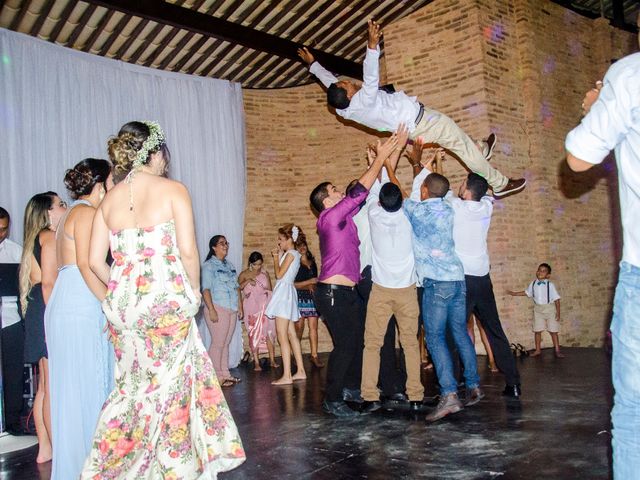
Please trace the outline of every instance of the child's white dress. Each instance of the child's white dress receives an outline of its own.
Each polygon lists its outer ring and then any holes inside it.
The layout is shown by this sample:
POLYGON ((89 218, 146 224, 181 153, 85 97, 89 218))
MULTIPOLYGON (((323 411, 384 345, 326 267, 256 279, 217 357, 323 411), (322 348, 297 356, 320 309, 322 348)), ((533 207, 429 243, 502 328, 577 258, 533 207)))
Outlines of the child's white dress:
POLYGON ((296 290, 294 286, 294 282, 300 266, 301 255, 297 250, 292 249, 285 252, 280 259, 279 264, 282 264, 287 255, 293 255, 293 260, 288 269, 282 278, 278 279, 274 288, 272 297, 266 309, 265 314, 270 317, 276 317, 285 318, 295 322, 299 321, 300 315, 298 305, 298 299, 296 290))

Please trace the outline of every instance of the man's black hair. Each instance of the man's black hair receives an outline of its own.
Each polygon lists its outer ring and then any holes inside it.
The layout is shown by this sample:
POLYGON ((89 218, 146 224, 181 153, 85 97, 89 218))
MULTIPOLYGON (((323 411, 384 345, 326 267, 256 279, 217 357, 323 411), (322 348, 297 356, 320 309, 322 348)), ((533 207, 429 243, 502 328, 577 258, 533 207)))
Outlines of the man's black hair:
POLYGON ((396 185, 392 183, 387 183, 382 186, 379 194, 379 198, 380 204, 383 209, 388 212, 395 212, 399 210, 402 206, 402 194, 400 188, 396 185))
POLYGON ((471 192, 473 200, 478 201, 485 195, 489 187, 487 180, 478 174, 473 172, 468 174, 466 188, 471 192))
POLYGON ((345 109, 349 107, 350 101, 347 95, 346 89, 339 87, 334 83, 329 86, 327 90, 327 101, 330 106, 336 109, 345 109))

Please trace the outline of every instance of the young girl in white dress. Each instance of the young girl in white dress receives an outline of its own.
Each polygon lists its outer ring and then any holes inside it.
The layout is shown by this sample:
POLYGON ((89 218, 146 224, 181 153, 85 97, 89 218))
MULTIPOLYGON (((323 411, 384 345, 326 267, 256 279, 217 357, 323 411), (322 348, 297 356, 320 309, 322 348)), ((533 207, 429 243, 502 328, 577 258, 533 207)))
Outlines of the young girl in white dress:
POLYGON ((294 381, 307 379, 303 364, 300 344, 293 324, 299 320, 298 299, 294 283, 300 264, 301 255, 296 249, 296 243, 304 238, 299 228, 293 224, 286 224, 278 230, 278 247, 272 251, 275 274, 277 281, 273 290, 273 294, 265 312, 267 316, 276 318, 276 332, 281 351, 283 366, 283 376, 271 383, 275 385, 288 385, 294 381), (297 372, 293 376, 291 370, 291 354, 292 350, 297 366, 297 372))

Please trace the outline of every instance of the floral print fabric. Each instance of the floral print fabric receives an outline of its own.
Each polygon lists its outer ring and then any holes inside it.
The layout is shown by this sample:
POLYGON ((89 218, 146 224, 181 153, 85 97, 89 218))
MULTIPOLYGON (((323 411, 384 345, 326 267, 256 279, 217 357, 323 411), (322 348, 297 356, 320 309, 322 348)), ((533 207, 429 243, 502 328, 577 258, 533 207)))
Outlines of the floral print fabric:
POLYGON ((111 233, 111 250, 114 261, 103 307, 109 323, 109 331, 116 355, 116 386, 105 403, 94 438, 92 450, 86 462, 81 479, 163 479, 168 480, 215 479, 218 472, 230 470, 241 464, 245 459, 242 443, 194 321, 199 306, 181 262, 176 245, 174 223, 170 221, 153 227, 128 229, 111 233))

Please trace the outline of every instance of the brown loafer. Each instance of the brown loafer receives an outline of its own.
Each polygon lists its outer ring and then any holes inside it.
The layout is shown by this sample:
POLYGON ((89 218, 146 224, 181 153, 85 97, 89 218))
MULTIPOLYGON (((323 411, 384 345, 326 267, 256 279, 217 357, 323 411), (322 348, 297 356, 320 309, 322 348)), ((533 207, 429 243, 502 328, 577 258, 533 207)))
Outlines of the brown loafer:
POLYGON ((494 191, 493 196, 496 198, 501 199, 520 192, 525 188, 527 181, 523 178, 518 179, 510 179, 503 189, 499 191, 494 191))

